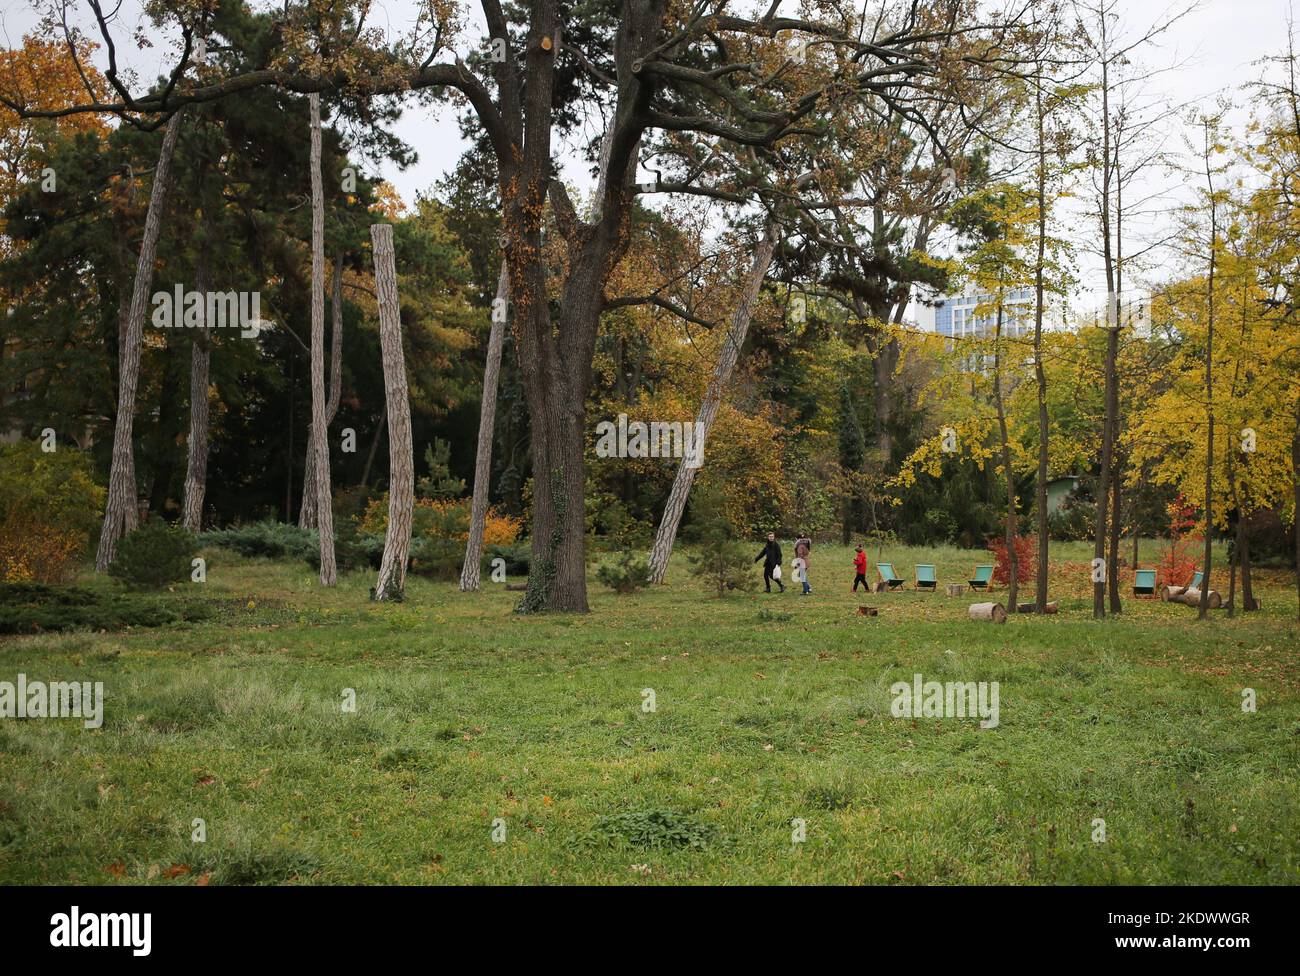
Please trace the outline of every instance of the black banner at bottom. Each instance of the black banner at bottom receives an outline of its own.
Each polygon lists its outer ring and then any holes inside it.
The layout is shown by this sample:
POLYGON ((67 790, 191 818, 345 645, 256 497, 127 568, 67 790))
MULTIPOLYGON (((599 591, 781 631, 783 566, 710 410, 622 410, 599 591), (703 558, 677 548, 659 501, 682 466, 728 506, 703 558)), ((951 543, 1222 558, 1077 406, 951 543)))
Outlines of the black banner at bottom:
POLYGON ((511 952, 552 955, 560 943, 567 958, 590 946, 591 955, 610 962, 609 937, 626 936, 631 954, 655 951, 647 939, 706 941, 734 964, 738 958, 771 951, 773 936, 795 947, 847 950, 873 961, 928 959, 942 966, 947 952, 965 962, 1038 949, 1072 961, 1124 957, 1165 960, 1181 966, 1199 959, 1226 965, 1264 949, 1273 956, 1295 945, 1294 925, 1284 928, 1291 891, 1253 888, 682 888, 648 887, 610 891, 576 888, 258 888, 49 887, 0 889, 0 924, 7 960, 68 957, 70 961, 110 960, 131 965, 294 961, 339 964, 409 954, 415 946, 487 948, 494 964, 511 952))

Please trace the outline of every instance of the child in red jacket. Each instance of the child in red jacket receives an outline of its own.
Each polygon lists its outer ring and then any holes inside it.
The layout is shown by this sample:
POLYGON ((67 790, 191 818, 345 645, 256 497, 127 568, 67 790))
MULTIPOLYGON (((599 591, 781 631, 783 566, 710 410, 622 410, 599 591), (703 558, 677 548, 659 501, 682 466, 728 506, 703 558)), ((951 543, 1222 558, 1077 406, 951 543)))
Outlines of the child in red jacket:
POLYGON ((867 557, 862 546, 856 546, 856 552, 854 558, 854 563, 856 575, 853 585, 853 591, 856 592, 860 582, 866 591, 870 593, 870 587, 866 579, 867 557))

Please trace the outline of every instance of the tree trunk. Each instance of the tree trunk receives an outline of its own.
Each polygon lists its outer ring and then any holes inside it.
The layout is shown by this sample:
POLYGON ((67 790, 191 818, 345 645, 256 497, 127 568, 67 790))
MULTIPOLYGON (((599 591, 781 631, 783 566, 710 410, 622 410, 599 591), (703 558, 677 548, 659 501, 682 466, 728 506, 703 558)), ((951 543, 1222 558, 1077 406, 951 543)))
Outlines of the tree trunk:
POLYGON ((363 469, 360 485, 364 487, 369 486, 371 471, 381 436, 386 426, 387 416, 387 403, 385 402, 381 410, 363 469))
POLYGON ((393 229, 391 224, 375 224, 371 228, 380 323, 380 333, 389 433, 390 466, 388 519, 384 550, 374 595, 376 602, 401 597, 410 549, 414 495, 413 458, 409 397, 403 350, 393 243, 393 229))
POLYGON ((185 529, 196 534, 201 530, 209 449, 209 373, 211 349, 206 297, 210 287, 210 262, 212 219, 206 211, 196 270, 195 287, 200 296, 204 296, 200 311, 201 327, 193 336, 191 354, 190 395, 190 429, 188 442, 182 523, 185 529))
POLYGON ((325 586, 335 585, 337 577, 334 547, 332 497, 325 413, 326 407, 324 365, 324 206, 321 170, 321 130, 319 93, 310 93, 309 100, 311 118, 310 133, 310 156, 312 199, 311 362, 312 418, 310 436, 315 463, 317 519, 320 553, 320 583, 325 586))
POLYGON ((1213 405, 1213 347, 1215 316, 1215 277, 1217 261, 1217 207, 1210 163, 1211 137, 1208 121, 1205 125, 1206 134, 1205 153, 1207 183, 1209 192, 1211 236, 1207 285, 1207 337, 1205 359, 1205 384, 1207 419, 1207 452, 1205 468, 1205 528, 1203 577, 1199 603, 1198 620, 1206 620, 1211 581, 1213 521, 1214 432, 1215 416, 1213 405))
POLYGON ((104 573, 114 559, 118 541, 136 519, 136 491, 132 441, 144 322, 152 284, 156 249, 169 182, 171 164, 183 113, 177 112, 168 122, 156 166, 137 264, 123 346, 109 486, 104 519, 96 557, 96 570, 104 573))
POLYGON ((751 268, 740 303, 733 314, 731 324, 722 346, 696 420, 694 445, 695 457, 682 456, 656 535, 649 560, 649 580, 653 583, 663 583, 681 519, 695 475, 698 470, 705 442, 718 413, 722 398, 746 338, 752 312, 772 259, 775 245, 774 229, 769 226, 755 252, 751 268))
POLYGON ((482 392, 469 532, 460 582, 460 591, 477 591, 480 584, 480 571, 491 474, 491 461, 494 432, 497 394, 509 296, 509 278, 507 266, 504 260, 501 266, 491 320, 482 392))
POLYGON ((995 328, 994 373, 994 393, 1006 481, 1008 508, 1005 525, 1005 538, 1009 562, 1008 605, 1014 608, 1017 604, 1018 586, 1018 553, 1016 547, 1017 521, 1015 483, 1002 388, 1002 333, 1004 309, 1002 299, 999 298, 995 328))
POLYGON ((1042 94, 1040 89, 1036 94, 1038 164, 1036 190, 1038 210, 1037 247, 1035 266, 1035 326, 1033 347, 1034 353, 1039 442, 1038 449, 1036 487, 1036 512, 1038 561, 1035 584, 1035 607, 1038 614, 1047 614, 1049 555, 1048 512, 1049 421, 1046 377, 1043 362, 1042 334, 1044 313, 1044 282, 1046 235, 1046 146, 1042 94))
MULTIPOLYGON (((326 408, 326 438, 328 441, 328 429, 336 415, 341 398, 342 318, 342 275, 344 256, 340 250, 336 255, 331 302, 331 317, 332 321, 330 374, 328 398, 326 408)), ((317 521, 314 440, 308 432, 306 463, 304 469, 304 483, 299 525, 304 528, 317 528, 317 521)))

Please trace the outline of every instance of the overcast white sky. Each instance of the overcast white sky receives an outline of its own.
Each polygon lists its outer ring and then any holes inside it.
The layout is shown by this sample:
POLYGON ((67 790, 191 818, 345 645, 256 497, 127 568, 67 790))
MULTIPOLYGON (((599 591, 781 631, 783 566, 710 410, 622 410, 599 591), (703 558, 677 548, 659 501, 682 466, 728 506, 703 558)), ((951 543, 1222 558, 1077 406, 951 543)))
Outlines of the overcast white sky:
MULTIPOLYGON (((1175 106, 1198 101, 1210 104, 1216 96, 1225 95, 1245 114, 1249 99, 1238 86, 1260 74, 1255 61, 1283 50, 1288 25, 1296 0, 1202 0, 1198 7, 1176 24, 1157 44, 1144 48, 1141 58, 1148 67, 1178 66, 1148 84, 1149 96, 1175 106)), ((452 168, 463 146, 452 110, 411 107, 396 126, 396 133, 417 150, 419 161, 402 172, 391 166, 382 171, 408 203, 452 168)), ((129 38, 140 21, 140 0, 123 0, 121 23, 117 32, 120 61, 138 70, 144 80, 155 76, 167 47, 163 43, 139 52, 129 38)), ((38 22, 31 0, 0 0, 0 44, 15 46, 38 22)), ((375 0, 370 22, 398 36, 414 25, 417 0, 375 0)), ((1139 32, 1171 8, 1165 0, 1130 0, 1122 5, 1128 28, 1139 32)), ((466 48, 484 34, 476 3, 466 4, 470 19, 461 47, 466 48)), ((565 177, 582 186, 590 186, 585 165, 576 159, 565 167, 565 177)), ((1167 183, 1172 206, 1178 194, 1185 191, 1180 180, 1164 173, 1151 178, 1167 183)), ((74 2, 82 26, 95 36, 87 5, 74 2)), ((1084 263, 1084 279, 1095 280, 1091 267, 1084 263)), ((786 0, 785 7, 794 12, 798 0, 786 0)), ((1078 232, 1087 237, 1087 228, 1080 226, 1078 232)))

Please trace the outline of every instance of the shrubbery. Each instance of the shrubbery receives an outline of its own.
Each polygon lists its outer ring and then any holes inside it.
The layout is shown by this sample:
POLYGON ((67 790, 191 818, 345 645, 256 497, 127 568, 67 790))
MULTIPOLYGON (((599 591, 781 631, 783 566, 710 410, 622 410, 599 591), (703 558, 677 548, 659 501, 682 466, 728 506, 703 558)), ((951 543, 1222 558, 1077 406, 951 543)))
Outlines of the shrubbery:
POLYGON ((189 579, 198 545, 196 536, 179 525, 170 525, 158 519, 152 519, 119 541, 116 555, 108 570, 110 576, 131 587, 158 588, 189 579))
POLYGON ((94 536, 106 492, 93 481, 89 456, 62 444, 53 453, 45 453, 36 442, 22 441, 0 447, 0 582, 33 581, 55 583, 69 579, 94 536))
POLYGON ((213 615, 212 607, 199 601, 182 602, 150 596, 106 592, 76 587, 26 583, 0 584, 0 634, 17 634, 80 629, 99 630, 118 630, 127 627, 153 627, 175 622, 207 619, 213 615))
POLYGON ((300 528, 296 525, 271 521, 264 521, 222 530, 200 533, 199 540, 201 545, 231 549, 246 557, 284 558, 305 559, 314 551, 318 551, 318 537, 315 531, 300 528))
POLYGON ((598 567, 596 574, 597 581, 621 594, 629 594, 648 584, 649 565, 646 556, 638 556, 632 549, 626 549, 617 559, 603 564, 598 567))
POLYGON ((737 589, 746 590, 754 588, 757 581, 752 565, 753 559, 750 548, 733 537, 732 527, 724 513, 724 499, 720 492, 707 490, 698 492, 693 504, 693 525, 699 548, 697 554, 690 556, 692 574, 702 578, 717 589, 717 596, 722 597, 726 590, 737 589))
MULTIPOLYGON (((440 576, 453 576, 459 571, 464 555, 469 528, 471 505, 470 499, 449 500, 445 499, 417 498, 412 515, 411 572, 440 576)), ((519 520, 490 510, 485 517, 484 546, 487 551, 511 546, 518 538, 522 525, 519 520)), ((378 539, 381 551, 387 527, 388 497, 386 493, 370 502, 360 523, 360 529, 378 539)), ((508 558, 507 572, 511 571, 508 558)))
POLYGON ((1061 541, 1074 541, 1087 540, 1094 537, 1096 522, 1096 506, 1092 503, 1078 499, 1072 498, 1064 505, 1048 515, 1048 533, 1050 539, 1061 541))

